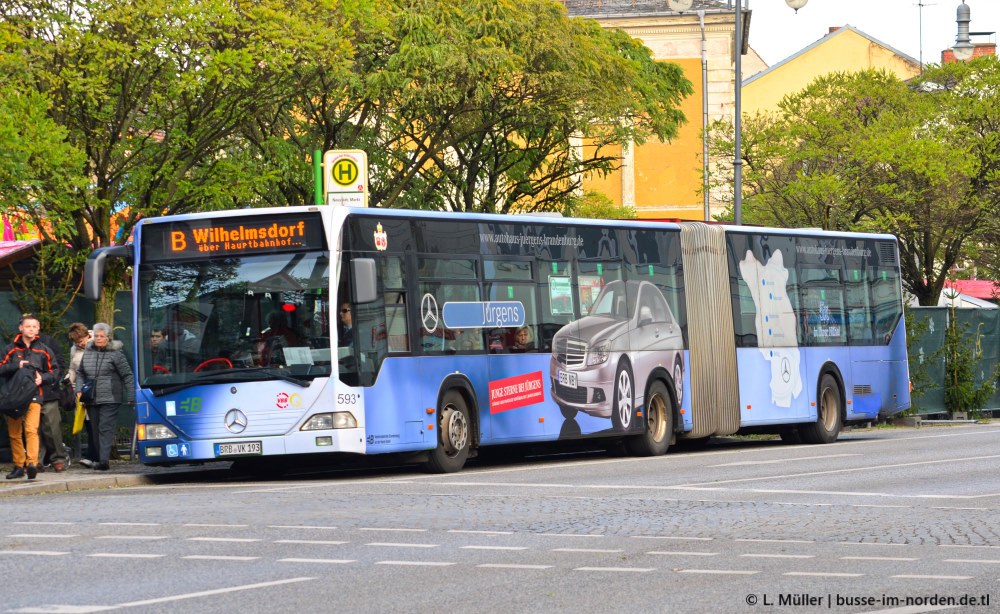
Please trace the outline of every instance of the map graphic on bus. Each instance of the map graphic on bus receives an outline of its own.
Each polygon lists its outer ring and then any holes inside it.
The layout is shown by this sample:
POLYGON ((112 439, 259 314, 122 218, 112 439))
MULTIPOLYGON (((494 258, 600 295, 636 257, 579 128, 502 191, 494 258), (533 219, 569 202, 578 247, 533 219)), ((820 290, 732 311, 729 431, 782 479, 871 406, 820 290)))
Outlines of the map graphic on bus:
POLYGON ((791 407, 792 397, 797 398, 802 390, 802 381, 800 373, 800 352, 797 344, 796 329, 796 316, 787 293, 788 271, 784 266, 782 252, 777 249, 765 264, 760 263, 749 250, 739 265, 740 272, 749 289, 756 308, 757 316, 754 321, 760 351, 771 366, 771 377, 770 386, 773 402, 780 407, 791 407))

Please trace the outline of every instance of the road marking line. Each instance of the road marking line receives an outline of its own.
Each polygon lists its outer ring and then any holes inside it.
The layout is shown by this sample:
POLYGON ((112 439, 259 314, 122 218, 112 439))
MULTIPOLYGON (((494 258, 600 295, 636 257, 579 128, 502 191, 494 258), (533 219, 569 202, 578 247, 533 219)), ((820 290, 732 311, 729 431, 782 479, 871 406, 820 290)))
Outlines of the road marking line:
POLYGON ((69 552, 49 551, 40 551, 18 550, 0 550, 0 554, 32 555, 47 556, 59 556, 69 554, 69 552))
POLYGON ((709 468, 744 466, 752 466, 768 464, 776 464, 790 462, 809 460, 862 456, 861 454, 847 453, 842 454, 838 454, 814 456, 772 460, 758 461, 744 461, 713 465, 708 465, 709 468))
POLYGON ((468 546, 462 546, 461 549, 486 550, 511 551, 520 551, 527 550, 527 547, 519 547, 497 546, 466 545, 468 546))
POLYGON ((79 537, 79 535, 71 534, 10 534, 6 537, 19 538, 72 538, 79 537))
POLYGON ((681 569, 675 570, 679 573, 712 574, 718 574, 720 575, 725 574, 748 575, 753 575, 761 572, 758 570, 725 570, 703 569, 681 569))
POLYGON ((865 574, 855 573, 818 572, 786 572, 781 575, 790 576, 823 577, 841 577, 846 578, 861 577, 865 574))
MULTIPOLYGON (((696 457, 703 460, 705 457, 764 452, 773 452, 773 447, 741 450, 701 451, 686 453, 672 453, 668 456, 658 457, 652 459, 645 457, 640 458, 602 459, 592 458, 551 464, 550 468, 560 469, 582 467, 591 468, 604 464, 672 462, 679 458, 696 457)), ((506 473, 537 471, 537 466, 520 466, 511 468, 473 470, 452 474, 457 481, 439 481, 434 483, 446 486, 458 485, 503 486, 558 488, 609 488, 613 486, 587 486, 563 484, 539 484, 511 483, 499 484, 492 482, 473 483, 461 479, 470 475, 490 475, 506 473)), ((856 446, 885 443, 909 442, 918 440, 948 437, 996 436, 1000 431, 978 430, 971 432, 963 432, 946 434, 906 436, 878 439, 842 439, 832 445, 841 446, 856 446)), ((377 482, 392 484, 444 479, 438 473, 423 476, 415 475, 385 480, 377 480, 377 482)), ((677 487, 642 487, 617 485, 613 488, 656 489, 662 488, 667 489, 677 487)), ((870 466, 849 471, 871 471, 870 466)), ((941 460, 950 463, 956 460, 941 460)))
POLYGON ((404 543, 375 542, 374 542, 365 544, 366 546, 385 547, 417 548, 435 548, 440 546, 436 544, 426 544, 404 543))
POLYGON ((531 569, 535 570, 548 569, 554 567, 550 565, 540 565, 518 564, 480 564, 475 566, 478 568, 495 568, 518 569, 531 569))
POLYGON ((890 576, 891 578, 910 579, 933 579, 956 580, 967 580, 972 578, 972 576, 956 576, 934 575, 916 575, 903 574, 890 576))
POLYGON ((514 533, 511 531, 499 531, 477 530, 447 530, 448 533, 476 534, 493 535, 511 535, 514 533))
POLYGON ((737 538, 735 542, 748 542, 771 543, 804 543, 811 544, 816 542, 813 540, 780 539, 767 539, 745 538, 737 538))
POLYGON ((908 546, 908 544, 894 543, 870 542, 843 542, 844 545, 854 545, 877 546, 886 546, 903 547, 908 546))
POLYGON ((293 544, 303 544, 326 545, 339 545, 351 543, 347 541, 319 540, 303 540, 287 539, 285 540, 274 540, 274 543, 293 544))
POLYGON ((585 553, 619 553, 624 550, 618 549, 594 549, 572 548, 557 548, 550 551, 555 552, 562 552, 585 553))
POLYGON ((296 558, 283 558, 278 560, 278 562, 305 563, 337 564, 347 564, 356 562, 356 560, 321 559, 296 558))
POLYGON ((101 522, 97 524, 100 526, 161 526, 160 523, 154 523, 132 522, 101 522))
POLYGON ((76 523, 65 521, 16 521, 11 524, 20 525, 58 525, 62 526, 67 525, 72 525, 76 523))
POLYGON ((859 560, 882 561, 897 561, 901 562, 918 561, 920 558, 900 557, 878 557, 856 556, 846 556, 842 557, 838 557, 842 560, 859 560))
POLYGON ((380 561, 375 563, 377 565, 387 565, 410 566, 449 566, 456 564, 453 562, 441 562, 419 561, 380 561))
POLYGON ((110 539, 133 540, 156 540, 169 539, 171 536, 153 535, 101 535, 99 536, 95 536, 94 539, 110 539))
POLYGON ((615 571, 626 572, 645 573, 651 571, 656 571, 656 567, 577 567, 572 570, 575 571, 615 571))
POLYGON ((970 563, 993 564, 1000 564, 1000 560, 986 560, 964 559, 945 559, 944 562, 961 563, 970 563))
POLYGON ((258 538, 233 538, 211 537, 193 537, 191 538, 186 538, 187 541, 221 542, 234 543, 250 543, 263 541, 258 538))
POLYGON ((268 525, 267 529, 268 528, 279 529, 295 529, 318 530, 333 530, 338 528, 334 526, 324 526, 302 525, 268 525))
POLYGON ((219 524, 197 523, 187 523, 180 526, 189 527, 216 528, 244 528, 249 525, 243 524, 219 524))
POLYGON ((984 549, 996 549, 1000 548, 1000 546, 982 545, 955 544, 939 544, 939 547, 954 548, 961 548, 984 549))
POLYGON ((632 538, 643 539, 652 539, 675 540, 707 541, 711 541, 715 538, 709 537, 694 537, 672 536, 657 536, 637 535, 632 536, 632 538))
POLYGON ((759 554, 753 553, 748 553, 746 554, 741 554, 740 557, 755 558, 764 558, 787 559, 808 559, 815 558, 815 555, 803 555, 781 554, 769 554, 763 553, 759 554))
POLYGON ((249 556, 238 556, 216 555, 188 555, 181 557, 182 559, 197 560, 210 560, 233 561, 250 561, 259 559, 261 557, 249 556))
MULTIPOLYGON (((767 480, 785 480, 802 477, 810 477, 843 473, 871 472, 872 468, 868 466, 853 468, 845 468, 811 472, 742 478, 685 484, 669 487, 673 489, 686 489, 692 487, 704 486, 715 487, 722 484, 726 484, 767 480)), ((931 460, 878 466, 882 470, 886 469, 941 464, 946 463, 951 464, 1000 458, 1000 455, 988 455, 960 458, 931 460)), ((873 496, 901 496, 882 493, 847 493, 826 492, 822 494, 851 494, 873 496)), ((948 498, 961 498, 965 499, 995 496, 997 495, 952 495, 948 498)), ((775 491, 779 492, 801 492, 808 493, 817 491, 775 491)), ((580 488, 579 484, 573 487, 580 488)))
POLYGON ((88 557, 109 558, 137 558, 141 559, 156 558, 160 558, 166 556, 165 554, 121 553, 96 553, 87 555, 88 557))
POLYGON ((670 551, 651 551, 646 553, 649 555, 662 555, 685 556, 716 556, 720 554, 716 552, 700 552, 696 551, 692 552, 670 551))
POLYGON ((565 537, 577 537, 596 538, 600 538, 605 536, 602 534, 575 534, 553 533, 543 533, 539 536, 565 537))
POLYGON ((118 604, 112 607, 140 607, 179 600, 224 594, 238 591, 262 588, 266 588, 288 584, 316 580, 312 577, 301 577, 282 580, 208 590, 146 600, 118 604))
POLYGON ((392 528, 370 527, 362 527, 357 530, 362 531, 384 531, 407 532, 427 532, 427 529, 417 528, 392 528))

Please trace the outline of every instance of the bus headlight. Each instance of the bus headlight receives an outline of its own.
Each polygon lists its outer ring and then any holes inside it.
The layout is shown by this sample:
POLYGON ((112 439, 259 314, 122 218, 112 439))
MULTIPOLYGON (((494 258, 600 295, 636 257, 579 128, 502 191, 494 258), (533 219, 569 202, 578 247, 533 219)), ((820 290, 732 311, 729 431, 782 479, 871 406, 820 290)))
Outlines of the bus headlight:
POLYGON ((178 437, 173 431, 165 425, 156 423, 151 424, 138 424, 138 438, 140 441, 145 440, 151 440, 172 439, 178 437))
POLYGON ((326 413, 316 414, 310 417, 300 429, 304 431, 355 428, 357 427, 357 422, 354 416, 349 412, 334 412, 332 413, 326 413))
POLYGON ((589 366, 601 364, 607 361, 610 353, 610 341, 605 341, 595 345, 588 349, 587 358, 587 365, 589 366))

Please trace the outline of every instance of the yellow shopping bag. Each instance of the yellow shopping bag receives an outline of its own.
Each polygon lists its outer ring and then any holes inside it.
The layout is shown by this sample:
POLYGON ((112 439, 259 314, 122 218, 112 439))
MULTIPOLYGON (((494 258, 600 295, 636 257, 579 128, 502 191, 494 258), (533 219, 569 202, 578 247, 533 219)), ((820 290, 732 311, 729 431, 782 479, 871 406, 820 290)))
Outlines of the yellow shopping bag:
POLYGON ((78 398, 77 400, 76 411, 73 426, 72 433, 76 434, 82 431, 84 426, 84 422, 86 414, 86 410, 78 398))

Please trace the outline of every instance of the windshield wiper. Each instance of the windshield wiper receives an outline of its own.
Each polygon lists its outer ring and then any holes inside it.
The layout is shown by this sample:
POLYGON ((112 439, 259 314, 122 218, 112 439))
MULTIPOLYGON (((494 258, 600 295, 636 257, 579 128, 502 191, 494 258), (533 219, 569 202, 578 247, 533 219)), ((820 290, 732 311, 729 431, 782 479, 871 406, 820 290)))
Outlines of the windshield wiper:
POLYGON ((158 387, 151 387, 155 396, 160 396, 203 384, 214 383, 265 381, 271 379, 279 379, 304 388, 310 386, 311 381, 298 378, 276 368, 231 368, 229 369, 218 369, 191 374, 191 378, 187 381, 158 387))

